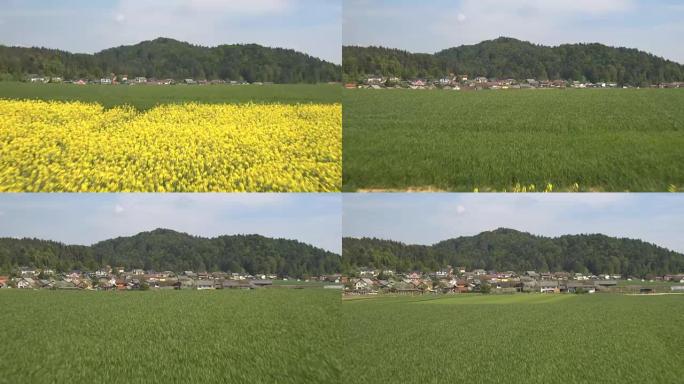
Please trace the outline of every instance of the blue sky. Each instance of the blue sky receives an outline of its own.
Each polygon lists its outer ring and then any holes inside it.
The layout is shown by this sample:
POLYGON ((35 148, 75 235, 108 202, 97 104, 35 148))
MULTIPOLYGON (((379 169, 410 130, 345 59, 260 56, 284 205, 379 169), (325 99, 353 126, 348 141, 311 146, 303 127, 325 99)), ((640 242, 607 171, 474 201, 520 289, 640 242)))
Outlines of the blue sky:
POLYGON ((505 36, 547 45, 581 42, 598 42, 614 46, 623 46, 640 49, 684 64, 684 46, 681 42, 684 35, 684 1, 678 0, 344 0, 343 15, 343 44, 348 45, 378 45, 418 52, 432 53, 447 48, 505 36))
POLYGON ((196 235, 211 237, 226 234, 258 234, 299 240, 337 253, 341 252, 341 196, 337 194, 114 194, 22 194, 0 194, 0 237, 33 237, 58 241, 70 244, 91 244, 98 241, 119 236, 126 236, 159 228, 168 228, 196 235))
POLYGON ((339 64, 341 60, 341 27, 342 5, 341 0, 59 0, 0 0, 0 45, 41 46, 77 52, 91 53, 115 46, 133 44, 158 37, 168 37, 203 45, 212 46, 227 43, 251 43, 295 49, 339 64))
POLYGON ((373 237, 395 240, 413 244, 432 244, 445 239, 468 235, 474 235, 484 231, 505 227, 547 236, 557 236, 565 234, 600 233, 612 236, 641 239, 680 252, 684 252, 684 194, 593 193, 565 194, 486 194, 431 193, 427 194, 345 194, 343 204, 343 235, 354 237, 373 237))

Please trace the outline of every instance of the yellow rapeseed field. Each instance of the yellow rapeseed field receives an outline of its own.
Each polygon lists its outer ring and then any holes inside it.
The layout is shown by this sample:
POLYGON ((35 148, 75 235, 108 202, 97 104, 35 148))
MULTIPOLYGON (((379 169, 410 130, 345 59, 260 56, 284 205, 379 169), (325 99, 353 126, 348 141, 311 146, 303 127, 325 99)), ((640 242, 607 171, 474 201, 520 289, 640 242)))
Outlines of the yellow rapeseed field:
POLYGON ((112 191, 198 192, 213 191, 339 191, 341 187, 342 127, 341 105, 303 104, 299 105, 261 104, 224 105, 202 104, 163 105, 142 113, 131 107, 104 108, 96 103, 0 100, 0 191, 30 192, 47 191, 79 192, 112 191))

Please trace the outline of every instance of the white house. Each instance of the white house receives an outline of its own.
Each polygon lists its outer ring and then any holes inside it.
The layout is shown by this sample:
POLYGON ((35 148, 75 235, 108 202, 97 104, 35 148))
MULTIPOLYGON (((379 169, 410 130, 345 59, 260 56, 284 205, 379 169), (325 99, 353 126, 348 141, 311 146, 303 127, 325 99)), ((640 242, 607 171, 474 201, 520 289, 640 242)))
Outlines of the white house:
POLYGON ((33 288, 34 284, 35 286, 35 281, 31 278, 21 278, 17 283, 17 288, 24 289, 28 289, 33 288))

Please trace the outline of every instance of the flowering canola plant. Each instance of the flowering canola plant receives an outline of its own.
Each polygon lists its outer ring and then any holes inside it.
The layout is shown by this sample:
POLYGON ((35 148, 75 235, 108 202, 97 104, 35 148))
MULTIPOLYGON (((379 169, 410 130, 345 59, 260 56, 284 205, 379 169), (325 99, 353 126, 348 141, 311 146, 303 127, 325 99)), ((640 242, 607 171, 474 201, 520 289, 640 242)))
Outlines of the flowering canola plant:
POLYGON ((337 191, 341 190, 342 126, 341 104, 177 104, 162 105, 143 113, 127 106, 104 109, 101 105, 78 102, 59 102, 0 100, 0 192, 32 192, 55 191, 64 192, 129 191, 174 192, 337 191))

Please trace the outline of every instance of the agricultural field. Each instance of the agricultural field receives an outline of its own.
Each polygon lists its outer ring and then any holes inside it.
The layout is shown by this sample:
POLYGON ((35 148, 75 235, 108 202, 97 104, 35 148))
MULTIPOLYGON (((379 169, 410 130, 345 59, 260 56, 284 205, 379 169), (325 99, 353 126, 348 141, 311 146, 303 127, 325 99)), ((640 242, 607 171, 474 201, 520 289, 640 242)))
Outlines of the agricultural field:
POLYGON ((329 383, 338 382, 341 368, 337 352, 341 345, 339 292, 328 292, 322 289, 299 290, 279 289, 264 289, 253 291, 208 291, 84 292, 0 290, 0 341, 0 383, 68 383, 91 382, 169 383, 184 382, 219 383, 329 383))
MULTIPOLYGON (((151 100, 145 98, 133 100, 128 104, 105 107, 114 100, 105 96, 105 105, 91 101, 52 101, 0 99, 0 191, 8 192, 332 192, 341 190, 341 158, 342 112, 340 103, 299 102, 295 103, 271 103, 269 89, 285 89, 253 86, 150 87, 108 87, 116 93, 139 89, 143 92, 174 92, 178 89, 194 90, 261 90, 263 98, 257 102, 249 98, 249 93, 239 95, 245 102, 230 103, 225 99, 198 99, 193 102, 160 103, 150 109, 145 109, 151 100)), ((89 91, 106 87, 57 86, 59 90, 70 89, 89 91)), ((85 93, 83 100, 97 99, 96 95, 85 93)), ((39 90, 42 86, 34 86, 30 89, 39 90)), ((124 98, 115 101, 126 103, 124 98)), ((329 86, 319 86, 322 91, 329 86)))
POLYGON ((438 90, 426 91, 402 90, 344 90, 343 190, 486 191, 683 191, 684 184, 684 89, 610 90, 540 90, 464 92, 438 90))
POLYGON ((99 104, 106 108, 127 105, 132 106, 139 110, 146 110, 162 104, 185 103, 219 104, 254 103, 271 104, 275 103, 288 104, 312 103, 319 104, 339 104, 341 97, 340 85, 321 84, 317 85, 297 84, 256 86, 256 85, 233 86, 227 85, 191 86, 182 85, 168 86, 121 86, 93 85, 79 86, 71 84, 36 84, 13 82, 0 82, 0 99, 23 99, 50 101, 78 101, 99 104))
POLYGON ((609 294, 581 295, 521 295, 491 296, 468 295, 432 298, 428 297, 381 297, 344 300, 342 306, 345 345, 354 347, 343 348, 344 375, 347 383, 404 382, 408 376, 412 382, 429 383, 459 382, 478 383, 546 383, 550 380, 571 383, 678 383, 684 375, 683 332, 684 295, 649 295, 633 296, 609 294))

